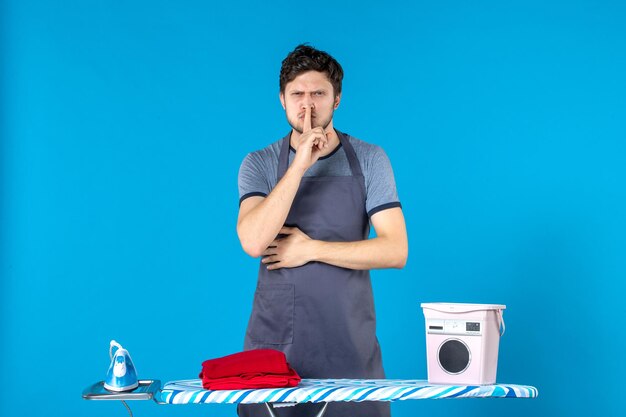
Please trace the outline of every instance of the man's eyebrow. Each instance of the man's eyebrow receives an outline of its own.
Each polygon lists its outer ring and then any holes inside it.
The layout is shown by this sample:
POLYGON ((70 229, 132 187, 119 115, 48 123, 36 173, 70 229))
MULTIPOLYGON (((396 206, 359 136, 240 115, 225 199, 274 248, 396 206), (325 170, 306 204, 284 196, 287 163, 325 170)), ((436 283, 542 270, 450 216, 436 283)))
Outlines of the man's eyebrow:
MULTIPOLYGON (((321 89, 312 90, 308 93, 310 94, 323 93, 327 93, 328 90, 323 88, 319 88, 321 89)), ((287 92, 290 94, 300 93, 304 93, 304 91, 300 89, 294 89, 287 92)))

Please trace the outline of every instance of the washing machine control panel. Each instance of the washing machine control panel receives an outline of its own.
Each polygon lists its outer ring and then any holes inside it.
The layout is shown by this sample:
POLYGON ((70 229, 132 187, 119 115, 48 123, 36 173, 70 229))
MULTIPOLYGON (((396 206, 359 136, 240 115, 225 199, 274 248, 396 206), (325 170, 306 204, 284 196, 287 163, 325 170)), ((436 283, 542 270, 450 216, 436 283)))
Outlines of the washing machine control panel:
POLYGON ((455 320, 433 319, 428 319, 426 325, 427 333, 434 334, 464 335, 481 335, 482 322, 478 321, 455 320))

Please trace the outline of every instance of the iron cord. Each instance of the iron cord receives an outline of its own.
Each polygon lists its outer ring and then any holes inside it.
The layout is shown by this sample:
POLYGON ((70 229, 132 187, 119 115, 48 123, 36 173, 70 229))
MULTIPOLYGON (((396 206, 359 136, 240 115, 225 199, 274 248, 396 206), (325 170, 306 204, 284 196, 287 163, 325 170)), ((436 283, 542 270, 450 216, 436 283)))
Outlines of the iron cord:
POLYGON ((133 417, 133 414, 130 408, 125 401, 121 400, 123 401, 121 401, 124 406, 125 406, 128 411, 130 415, 130 417, 133 417))

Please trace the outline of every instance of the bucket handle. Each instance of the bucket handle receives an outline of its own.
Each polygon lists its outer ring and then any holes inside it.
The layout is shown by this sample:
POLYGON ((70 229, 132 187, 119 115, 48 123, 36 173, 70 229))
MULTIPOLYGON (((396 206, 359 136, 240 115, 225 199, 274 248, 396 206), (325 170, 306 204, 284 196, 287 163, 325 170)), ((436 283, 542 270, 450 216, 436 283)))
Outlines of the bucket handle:
POLYGON ((121 345, 114 340, 111 340, 110 344, 110 348, 109 352, 110 356, 110 359, 113 359, 113 348, 122 349, 123 349, 121 345))
POLYGON ((504 335, 506 328, 503 316, 503 314, 502 310, 497 310, 497 314, 499 325, 500 336, 502 337, 504 335))

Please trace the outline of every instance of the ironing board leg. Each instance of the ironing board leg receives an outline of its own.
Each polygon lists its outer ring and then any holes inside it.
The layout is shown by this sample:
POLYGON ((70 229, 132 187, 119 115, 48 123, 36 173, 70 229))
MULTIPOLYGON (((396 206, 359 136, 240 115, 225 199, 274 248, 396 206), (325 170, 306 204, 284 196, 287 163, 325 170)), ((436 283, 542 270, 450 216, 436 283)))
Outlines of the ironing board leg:
POLYGON ((329 402, 325 402, 322 408, 319 412, 315 417, 322 417, 324 414, 326 410, 328 403, 329 402))
POLYGON ((265 403, 265 405, 270 416, 271 417, 276 417, 275 413, 274 413, 270 404, 271 403, 265 403))
MULTIPOLYGON (((328 403, 329 402, 325 402, 323 406, 319 412, 314 416, 317 417, 323 417, 324 414, 326 410, 328 403)), ((272 406, 269 404, 271 403, 264 403, 268 412, 270 416, 271 417, 277 417, 273 411, 272 406)))

